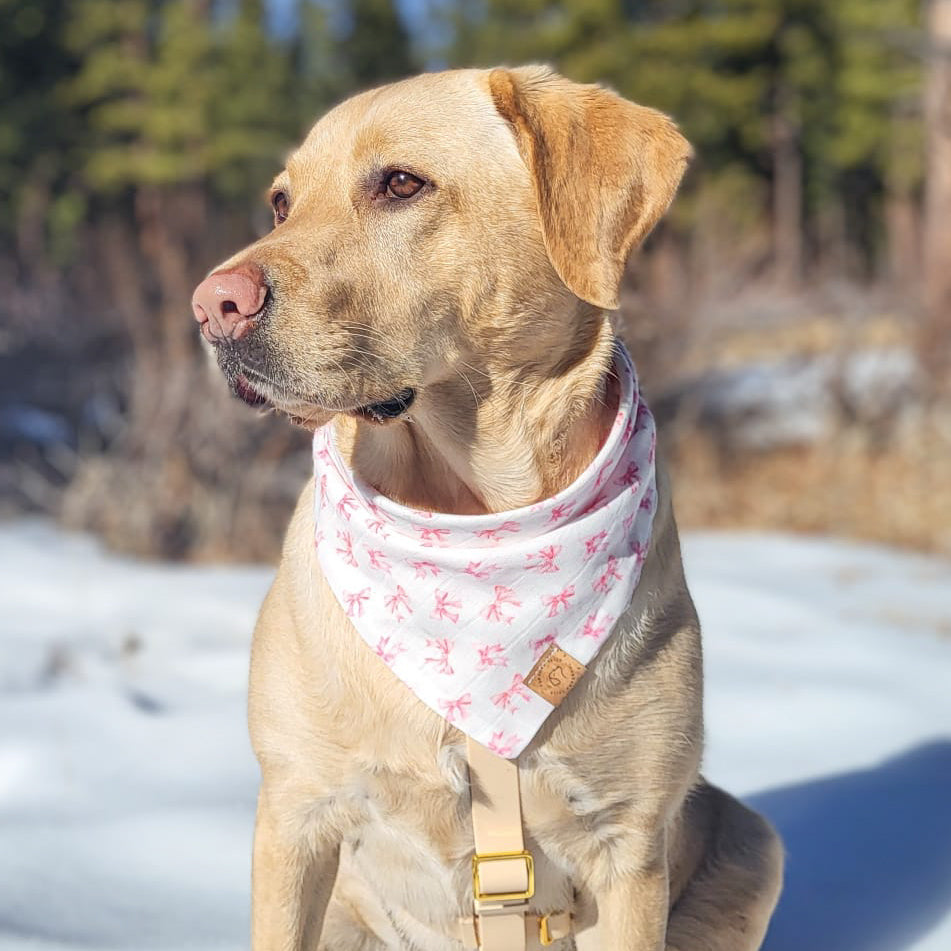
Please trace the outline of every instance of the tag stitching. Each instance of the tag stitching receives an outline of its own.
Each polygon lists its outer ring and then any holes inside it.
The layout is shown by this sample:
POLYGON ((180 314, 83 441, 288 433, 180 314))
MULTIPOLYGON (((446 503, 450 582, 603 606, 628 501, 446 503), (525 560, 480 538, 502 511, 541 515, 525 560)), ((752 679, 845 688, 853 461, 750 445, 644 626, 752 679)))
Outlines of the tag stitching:
POLYGON ((559 647, 556 643, 552 643, 531 669, 524 682, 531 690, 556 707, 561 703, 586 670, 585 666, 559 647))

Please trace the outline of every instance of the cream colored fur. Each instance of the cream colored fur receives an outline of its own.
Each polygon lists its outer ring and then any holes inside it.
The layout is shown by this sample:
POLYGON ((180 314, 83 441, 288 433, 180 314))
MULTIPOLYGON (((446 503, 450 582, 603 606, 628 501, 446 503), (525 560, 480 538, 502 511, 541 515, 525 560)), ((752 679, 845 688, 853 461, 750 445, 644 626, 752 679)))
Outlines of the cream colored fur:
MULTIPOLYGON (((362 478, 401 502, 441 511, 477 513, 528 504, 562 489, 591 460, 613 414, 610 317, 626 255, 668 207, 690 150, 669 119, 593 86, 578 86, 540 67, 426 75, 354 97, 317 123, 274 184, 291 198, 288 221, 220 267, 255 261, 273 283, 273 302, 260 327, 253 385, 297 421, 313 427, 337 414, 340 444, 362 478), (374 198, 377 179, 387 168, 407 169, 430 183, 412 203, 390 203, 374 198), (407 418, 376 425, 348 411, 409 387, 418 392, 407 418)), ((255 627, 250 684, 250 730, 263 773, 254 848, 252 951, 453 950, 452 923, 471 912, 471 831, 464 747, 459 733, 413 697, 356 635, 322 578, 313 545, 312 486, 307 485, 291 522, 278 574, 255 627)), ((650 552, 633 602, 589 671, 519 760, 527 841, 536 858, 538 911, 572 908, 576 935, 556 943, 554 951, 752 951, 759 947, 781 886, 780 840, 764 820, 698 776, 702 747, 702 678, 699 625, 685 584, 667 480, 660 471, 658 509, 650 552)))

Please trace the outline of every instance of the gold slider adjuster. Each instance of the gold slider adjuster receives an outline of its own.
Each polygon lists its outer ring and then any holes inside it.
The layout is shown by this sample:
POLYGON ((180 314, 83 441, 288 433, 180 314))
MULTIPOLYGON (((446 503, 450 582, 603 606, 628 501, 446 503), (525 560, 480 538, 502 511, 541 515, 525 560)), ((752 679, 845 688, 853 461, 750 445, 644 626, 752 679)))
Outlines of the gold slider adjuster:
POLYGON ((535 888, 533 856, 527 851, 521 851, 474 854, 472 860, 473 899, 478 902, 493 902, 526 901, 533 897, 535 888), (527 888, 523 891, 504 893, 489 893, 483 892, 480 880, 480 866, 485 863, 497 862, 523 859, 525 863, 527 878, 527 888))
POLYGON ((550 933, 549 922, 550 913, 543 915, 539 921, 539 941, 542 946, 550 946, 555 940, 550 933))

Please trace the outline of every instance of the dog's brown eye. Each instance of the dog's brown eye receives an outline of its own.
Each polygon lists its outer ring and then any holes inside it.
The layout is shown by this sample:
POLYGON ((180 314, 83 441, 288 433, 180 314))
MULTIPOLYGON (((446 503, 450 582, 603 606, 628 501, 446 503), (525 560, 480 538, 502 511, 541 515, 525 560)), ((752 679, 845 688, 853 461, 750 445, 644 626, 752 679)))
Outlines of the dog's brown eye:
POLYGON ((410 173, 403 171, 394 171, 387 178, 385 182, 386 193, 387 197, 405 199, 413 197, 424 186, 425 182, 410 173))
POLYGON ((278 225, 286 220, 289 212, 289 200, 285 192, 279 191, 272 194, 271 202, 274 213, 275 225, 278 225))

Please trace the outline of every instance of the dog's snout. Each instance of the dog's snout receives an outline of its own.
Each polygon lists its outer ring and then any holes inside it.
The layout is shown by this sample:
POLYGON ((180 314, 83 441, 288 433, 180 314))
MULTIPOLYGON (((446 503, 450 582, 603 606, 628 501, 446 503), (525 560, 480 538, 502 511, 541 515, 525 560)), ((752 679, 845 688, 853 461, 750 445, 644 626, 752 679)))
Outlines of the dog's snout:
POLYGON ((192 296, 192 307, 195 318, 199 323, 202 333, 209 342, 216 343, 226 340, 240 340, 252 330, 267 298, 269 287, 264 273, 260 267, 251 262, 227 271, 217 272, 210 275, 197 286, 192 296))

